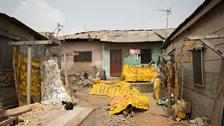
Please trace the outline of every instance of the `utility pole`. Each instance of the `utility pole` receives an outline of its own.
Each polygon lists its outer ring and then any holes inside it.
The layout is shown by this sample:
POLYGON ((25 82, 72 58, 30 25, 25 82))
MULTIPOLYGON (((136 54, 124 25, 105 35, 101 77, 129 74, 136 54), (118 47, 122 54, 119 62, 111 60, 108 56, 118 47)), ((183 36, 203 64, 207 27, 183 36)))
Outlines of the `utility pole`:
POLYGON ((168 18, 171 13, 171 8, 169 9, 158 9, 158 11, 161 11, 166 12, 167 16, 166 14, 166 32, 165 37, 167 40, 168 34, 168 18))

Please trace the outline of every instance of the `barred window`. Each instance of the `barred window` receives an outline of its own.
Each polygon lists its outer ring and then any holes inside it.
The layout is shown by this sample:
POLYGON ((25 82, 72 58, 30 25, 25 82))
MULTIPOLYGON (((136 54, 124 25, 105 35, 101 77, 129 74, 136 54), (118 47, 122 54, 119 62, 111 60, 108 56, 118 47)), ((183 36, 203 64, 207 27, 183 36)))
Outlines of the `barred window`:
POLYGON ((79 55, 74 56, 74 62, 92 62, 92 51, 87 51, 83 52, 79 52, 78 51, 79 55))

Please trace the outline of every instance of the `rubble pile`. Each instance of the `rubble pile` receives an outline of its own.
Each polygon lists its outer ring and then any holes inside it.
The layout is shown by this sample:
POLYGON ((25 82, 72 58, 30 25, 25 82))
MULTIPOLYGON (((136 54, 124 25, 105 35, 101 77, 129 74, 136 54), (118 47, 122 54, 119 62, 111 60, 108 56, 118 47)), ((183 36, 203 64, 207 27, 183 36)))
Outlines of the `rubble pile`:
POLYGON ((73 89, 74 92, 78 90, 83 90, 83 89, 88 87, 92 87, 92 85, 96 79, 94 78, 93 74, 92 74, 88 72, 81 72, 83 73, 78 73, 70 75, 68 77, 69 84, 72 85, 73 89))
POLYGON ((208 118, 204 117, 200 118, 202 117, 196 117, 195 119, 188 121, 190 122, 190 126, 209 126, 208 121, 209 123, 208 118))

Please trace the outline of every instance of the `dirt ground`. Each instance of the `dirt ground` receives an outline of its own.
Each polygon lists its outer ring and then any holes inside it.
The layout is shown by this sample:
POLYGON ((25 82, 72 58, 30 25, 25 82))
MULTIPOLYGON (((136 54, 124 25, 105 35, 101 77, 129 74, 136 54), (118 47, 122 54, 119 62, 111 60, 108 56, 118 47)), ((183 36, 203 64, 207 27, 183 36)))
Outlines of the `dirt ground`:
POLYGON ((165 111, 163 107, 156 105, 156 101, 152 98, 152 93, 148 93, 146 94, 149 98, 150 103, 149 108, 149 110, 141 112, 135 113, 133 117, 127 118, 129 119, 124 118, 122 114, 114 115, 109 115, 109 111, 107 109, 107 104, 110 104, 111 98, 106 96, 102 96, 90 95, 88 93, 89 89, 86 90, 81 92, 76 92, 77 102, 77 106, 87 107, 91 107, 95 108, 95 110, 96 126, 188 126, 190 125, 186 121, 182 121, 180 122, 174 121, 167 116, 167 112, 165 111))

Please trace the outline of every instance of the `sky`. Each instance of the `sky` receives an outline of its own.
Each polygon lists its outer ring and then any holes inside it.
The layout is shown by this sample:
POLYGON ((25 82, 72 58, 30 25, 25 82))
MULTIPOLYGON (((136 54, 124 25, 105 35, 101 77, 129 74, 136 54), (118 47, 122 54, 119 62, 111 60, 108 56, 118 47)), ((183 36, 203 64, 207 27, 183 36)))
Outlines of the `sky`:
POLYGON ((171 8, 171 13, 169 16, 169 28, 175 28, 189 16, 204 0, 1 0, 0 8, 0 12, 16 18, 24 23, 28 26, 39 32, 53 32, 59 22, 63 27, 61 32, 59 32, 59 36, 69 34, 73 34, 79 32, 87 31, 106 30, 120 30, 143 29, 159 29, 166 28, 166 12, 160 11, 158 9, 167 9, 171 8))

